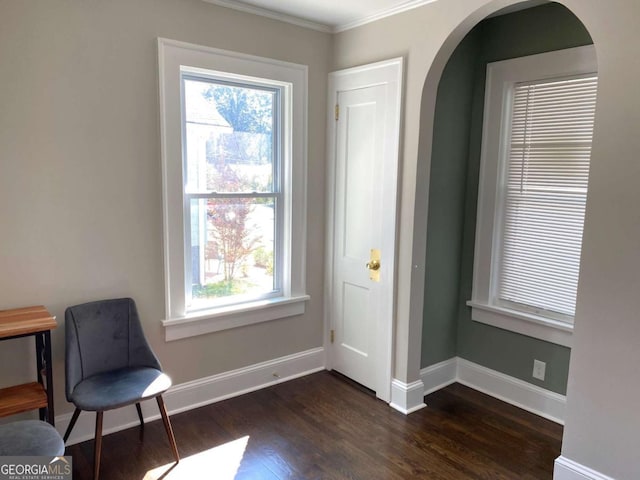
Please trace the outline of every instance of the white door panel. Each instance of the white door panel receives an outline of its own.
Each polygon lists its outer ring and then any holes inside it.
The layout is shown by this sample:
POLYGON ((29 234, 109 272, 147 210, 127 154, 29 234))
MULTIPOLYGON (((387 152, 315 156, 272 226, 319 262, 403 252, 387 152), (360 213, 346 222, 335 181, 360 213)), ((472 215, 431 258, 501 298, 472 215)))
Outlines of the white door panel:
POLYGON ((349 321, 349 319, 358 318, 363 316, 363 312, 366 312, 369 301, 369 291, 364 287, 344 282, 342 296, 343 300, 343 307, 340 313, 343 320, 338 338, 341 340, 341 346, 348 349, 354 354, 366 359, 371 349, 370 335, 362 335, 361 322, 357 321, 349 321))
POLYGON ((344 118, 343 127, 338 129, 338 155, 347 158, 344 175, 344 220, 342 227, 344 231, 343 242, 343 252, 345 257, 359 261, 368 256, 369 240, 369 233, 371 222, 371 192, 369 186, 373 183, 374 171, 366 166, 375 156, 374 142, 374 133, 376 110, 376 103, 350 105, 348 100, 355 100, 347 97, 363 97, 365 92, 359 91, 357 96, 354 92, 347 92, 339 95, 339 101, 343 104, 344 118))
POLYGON ((328 267, 330 282, 329 321, 334 340, 329 354, 331 367, 371 389, 381 398, 388 401, 391 378, 391 343, 394 303, 394 281, 397 161, 399 131, 401 59, 350 71, 336 72, 330 79, 339 114, 332 127, 330 145, 333 155, 329 176, 331 201, 329 211, 333 213, 329 223, 331 257, 328 267), (380 281, 370 280, 368 265, 372 248, 381 251, 380 281))
POLYGON ((380 284, 369 279, 369 273, 366 267, 372 248, 380 249, 380 233, 375 221, 376 194, 382 163, 382 136, 383 118, 379 118, 379 103, 384 103, 385 91, 384 85, 337 93, 340 115, 337 127, 336 157, 337 161, 336 180, 340 187, 336 193, 335 238, 336 297, 335 326, 335 369, 375 391, 376 369, 376 291, 380 284))

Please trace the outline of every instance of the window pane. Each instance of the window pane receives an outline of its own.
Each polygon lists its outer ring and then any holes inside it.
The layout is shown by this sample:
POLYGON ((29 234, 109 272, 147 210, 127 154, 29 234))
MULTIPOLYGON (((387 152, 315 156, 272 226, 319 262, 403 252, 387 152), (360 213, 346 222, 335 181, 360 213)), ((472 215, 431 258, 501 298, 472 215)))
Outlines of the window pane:
POLYGON ((232 193, 245 192, 270 192, 274 190, 275 126, 275 107, 277 100, 277 90, 269 90, 197 80, 186 78, 184 83, 186 162, 186 193, 207 192, 232 193))
POLYGON ((250 298, 264 297, 277 290, 275 271, 274 239, 275 223, 275 200, 271 198, 242 198, 218 199, 191 199, 191 255, 192 303, 188 310, 196 310, 221 304, 242 302, 250 298))

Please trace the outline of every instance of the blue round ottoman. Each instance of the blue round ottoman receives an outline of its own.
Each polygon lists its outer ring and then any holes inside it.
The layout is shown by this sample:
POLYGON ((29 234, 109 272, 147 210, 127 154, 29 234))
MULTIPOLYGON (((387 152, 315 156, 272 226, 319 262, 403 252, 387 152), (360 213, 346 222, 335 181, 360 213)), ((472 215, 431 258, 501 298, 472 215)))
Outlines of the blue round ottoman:
POLYGON ((27 420, 14 422, 0 426, 0 456, 60 456, 64 455, 65 448, 64 443, 61 437, 54 427, 45 422, 37 420, 27 420))

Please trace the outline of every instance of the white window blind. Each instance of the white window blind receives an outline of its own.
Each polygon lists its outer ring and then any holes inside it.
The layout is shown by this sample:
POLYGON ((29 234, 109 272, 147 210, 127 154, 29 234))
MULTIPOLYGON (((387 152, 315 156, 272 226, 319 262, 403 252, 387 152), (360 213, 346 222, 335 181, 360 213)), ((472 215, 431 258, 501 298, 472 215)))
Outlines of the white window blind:
POLYGON ((496 300, 512 308, 543 314, 572 323, 574 317, 578 278, 596 98, 597 76, 591 75, 586 77, 518 83, 514 87, 503 204, 502 237, 500 261, 496 286, 496 300))

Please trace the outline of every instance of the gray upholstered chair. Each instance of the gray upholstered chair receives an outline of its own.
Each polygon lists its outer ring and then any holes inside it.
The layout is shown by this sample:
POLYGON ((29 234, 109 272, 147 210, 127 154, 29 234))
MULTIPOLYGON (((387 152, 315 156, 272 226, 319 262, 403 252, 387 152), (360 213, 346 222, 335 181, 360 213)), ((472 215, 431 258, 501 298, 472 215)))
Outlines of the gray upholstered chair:
POLYGON ((0 457, 5 456, 53 456, 55 457, 64 455, 65 447, 62 439, 54 427, 49 424, 39 420, 26 420, 24 421, 17 421, 0 426, 0 457))
POLYGON ((135 403, 142 427, 144 422, 140 406, 142 400, 156 398, 175 459, 179 462, 179 455, 169 419, 167 415, 162 395, 171 385, 171 379, 162 372, 160 364, 145 339, 134 300, 127 298, 98 301, 70 307, 65 310, 66 364, 66 399, 77 406, 64 437, 66 442, 82 410, 96 412, 94 464, 94 479, 98 480, 102 439, 103 412, 135 403))

